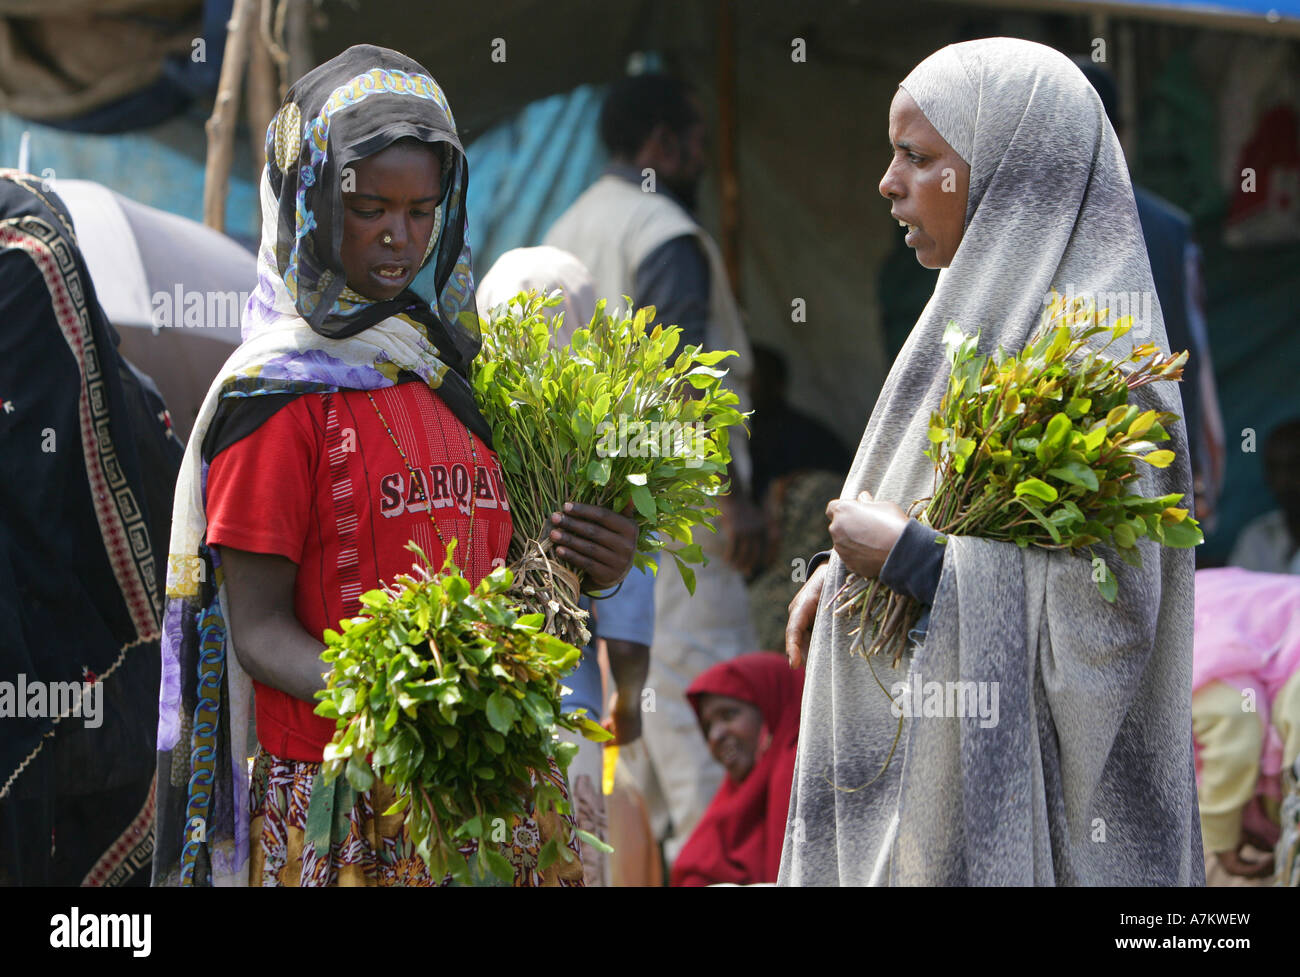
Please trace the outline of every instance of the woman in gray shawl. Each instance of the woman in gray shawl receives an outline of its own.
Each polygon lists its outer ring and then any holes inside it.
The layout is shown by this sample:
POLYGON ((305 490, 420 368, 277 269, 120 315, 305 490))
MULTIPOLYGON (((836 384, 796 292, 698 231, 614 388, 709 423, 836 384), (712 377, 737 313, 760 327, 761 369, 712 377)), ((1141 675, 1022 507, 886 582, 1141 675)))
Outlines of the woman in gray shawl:
MULTIPOLYGON (((1107 559, 1120 584, 1113 606, 1099 597, 1088 558, 970 537, 949 537, 944 545, 900 508, 932 492, 932 465, 923 455, 929 415, 939 404, 949 375, 941 335, 949 319, 980 335, 980 351, 1020 350, 1039 321, 1049 290, 1098 295, 1100 306, 1135 314, 1134 339, 1168 349, 1122 149, 1091 86, 1066 56, 1030 41, 996 38, 951 45, 926 58, 901 84, 889 114, 894 158, 880 186, 922 264, 942 268, 935 289, 883 386, 840 499, 827 505, 835 551, 792 602, 786 647, 793 661, 808 659, 798 757, 780 876, 781 884, 1009 885, 1034 884, 1188 885, 1204 883, 1191 744, 1192 552, 1141 543, 1142 569, 1107 559), (913 593, 931 606, 927 635, 897 666, 851 655, 847 621, 832 612, 831 599, 851 569, 913 593), (928 717, 895 704, 891 697, 933 683, 976 682, 981 709, 965 718, 928 717)), ((1170 431, 1177 461, 1167 469, 1145 471, 1135 487, 1141 494, 1190 493, 1185 430, 1180 422, 1170 431)), ((1133 392, 1142 407, 1183 413, 1174 384, 1152 384, 1133 392)))

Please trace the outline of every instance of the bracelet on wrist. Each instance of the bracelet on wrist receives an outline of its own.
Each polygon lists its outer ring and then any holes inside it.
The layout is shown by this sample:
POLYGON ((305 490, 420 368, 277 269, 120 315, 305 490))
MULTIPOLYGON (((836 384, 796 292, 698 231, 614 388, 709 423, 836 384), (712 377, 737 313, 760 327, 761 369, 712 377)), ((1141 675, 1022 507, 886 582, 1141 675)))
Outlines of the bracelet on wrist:
POLYGON ((626 580, 626 574, 613 589, 607 593, 589 593, 586 595, 595 600, 600 600, 607 599, 618 593, 626 580))

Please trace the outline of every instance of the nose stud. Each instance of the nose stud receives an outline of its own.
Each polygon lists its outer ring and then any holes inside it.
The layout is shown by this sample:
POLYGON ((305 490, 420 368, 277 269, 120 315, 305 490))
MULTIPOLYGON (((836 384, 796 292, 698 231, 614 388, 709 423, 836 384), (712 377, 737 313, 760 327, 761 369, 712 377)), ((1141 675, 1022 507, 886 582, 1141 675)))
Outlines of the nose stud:
POLYGON ((392 240, 391 234, 385 233, 383 237, 383 244, 388 245, 392 244, 392 240))

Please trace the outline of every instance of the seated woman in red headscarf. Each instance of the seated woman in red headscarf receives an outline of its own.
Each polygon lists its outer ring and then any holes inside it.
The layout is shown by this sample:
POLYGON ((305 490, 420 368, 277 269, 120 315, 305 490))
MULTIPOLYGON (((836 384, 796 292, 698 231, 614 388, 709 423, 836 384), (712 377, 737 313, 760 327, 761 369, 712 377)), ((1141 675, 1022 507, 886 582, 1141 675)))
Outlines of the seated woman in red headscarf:
POLYGON ((726 768, 727 777, 673 865, 670 882, 676 886, 719 884, 776 883, 784 837, 796 752, 804 674, 802 668, 792 670, 780 653, 754 652, 717 664, 700 675, 686 690, 712 754, 726 768))

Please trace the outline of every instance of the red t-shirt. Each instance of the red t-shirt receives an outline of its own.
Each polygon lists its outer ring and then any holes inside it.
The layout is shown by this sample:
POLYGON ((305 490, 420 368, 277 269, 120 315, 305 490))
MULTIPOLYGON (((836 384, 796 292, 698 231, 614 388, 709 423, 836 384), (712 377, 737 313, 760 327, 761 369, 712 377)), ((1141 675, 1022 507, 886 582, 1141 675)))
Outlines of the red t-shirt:
MULTIPOLYGON (((258 553, 283 555, 298 565, 294 613, 309 634, 323 638, 325 628, 339 629, 339 620, 359 614, 359 595, 410 570, 417 558, 404 547, 413 538, 438 569, 445 554, 428 512, 431 503, 443 540, 458 539, 456 561, 472 584, 493 569, 493 560, 506 558, 513 528, 496 455, 465 427, 424 383, 411 382, 371 392, 415 473, 413 477, 364 391, 301 395, 248 435, 220 453, 211 463, 206 484, 207 543, 258 553), (474 502, 474 537, 467 547, 471 494, 474 502), (470 473, 476 451, 478 465, 472 488, 470 473)), ((318 762, 335 731, 335 721, 314 715, 314 705, 255 681, 257 732, 262 748, 280 758, 318 762)))

